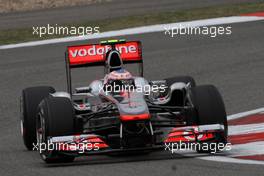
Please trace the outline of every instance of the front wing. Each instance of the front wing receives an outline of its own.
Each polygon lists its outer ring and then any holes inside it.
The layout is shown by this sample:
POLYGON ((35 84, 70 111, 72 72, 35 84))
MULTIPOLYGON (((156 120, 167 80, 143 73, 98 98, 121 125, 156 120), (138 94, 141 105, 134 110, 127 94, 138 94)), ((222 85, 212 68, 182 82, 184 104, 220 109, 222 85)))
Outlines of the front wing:
POLYGON ((86 134, 67 136, 50 137, 48 143, 53 146, 53 151, 60 152, 66 154, 79 156, 80 155, 93 155, 100 154, 115 153, 135 151, 148 151, 165 149, 165 146, 172 143, 192 143, 215 142, 221 142, 219 136, 224 135, 224 126, 219 124, 211 124, 213 125, 190 126, 180 127, 174 128, 168 133, 163 141, 163 144, 158 145, 154 144, 150 147, 130 148, 122 148, 114 149, 109 146, 104 140, 101 136, 93 134, 86 134))

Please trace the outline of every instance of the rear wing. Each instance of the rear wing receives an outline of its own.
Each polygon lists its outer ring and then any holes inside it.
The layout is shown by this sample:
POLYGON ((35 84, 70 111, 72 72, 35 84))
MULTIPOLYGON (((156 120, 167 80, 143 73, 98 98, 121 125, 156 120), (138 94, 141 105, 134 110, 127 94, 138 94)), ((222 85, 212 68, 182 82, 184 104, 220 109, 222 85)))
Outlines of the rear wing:
POLYGON ((71 78, 71 69, 74 68, 86 67, 95 66, 104 66, 106 60, 105 56, 106 52, 110 50, 114 47, 120 52, 120 55, 122 60, 124 64, 133 63, 140 63, 140 73, 142 77, 143 75, 143 68, 142 49, 141 42, 139 41, 130 41, 126 42, 125 40, 113 40, 109 41, 105 41, 100 43, 102 44, 92 44, 72 46, 68 46, 65 55, 66 68, 67 84, 68 91, 71 95, 72 91, 71 78))
MULTIPOLYGON (((69 46, 66 51, 69 65, 70 68, 73 68, 87 66, 100 65, 104 65, 105 63, 105 55, 107 51, 111 49, 111 45, 101 44, 90 44, 88 45, 69 46)), ((133 63, 141 62, 142 60, 141 42, 137 41, 132 41, 128 42, 115 44, 115 48, 119 51, 122 59, 124 63, 127 62, 135 62, 133 63)))

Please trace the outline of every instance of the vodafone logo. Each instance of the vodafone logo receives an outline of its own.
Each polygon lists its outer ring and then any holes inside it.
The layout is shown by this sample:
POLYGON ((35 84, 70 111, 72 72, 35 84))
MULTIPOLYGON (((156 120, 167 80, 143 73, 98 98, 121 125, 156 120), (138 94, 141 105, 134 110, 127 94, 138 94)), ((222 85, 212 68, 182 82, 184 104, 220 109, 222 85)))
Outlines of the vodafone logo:
MULTIPOLYGON (((99 44, 92 44, 90 45, 84 45, 72 46, 68 47, 68 52, 69 64, 72 65, 92 64, 93 63, 102 63, 106 60, 104 60, 104 56, 107 51, 111 50, 111 46, 107 45, 103 46, 99 44)), ((142 59, 140 42, 136 41, 133 41, 125 43, 121 44, 117 44, 115 47, 119 52, 123 61, 139 61, 142 59)))
MULTIPOLYGON (((90 56, 98 56, 98 55, 102 56, 108 51, 111 49, 111 46, 92 45, 91 45, 89 46, 85 46, 78 48, 73 49, 69 49, 69 53, 71 58, 83 57, 90 56)), ((116 48, 120 53, 121 54, 130 54, 137 53, 137 47, 134 45, 122 45, 120 46, 116 46, 116 48)))

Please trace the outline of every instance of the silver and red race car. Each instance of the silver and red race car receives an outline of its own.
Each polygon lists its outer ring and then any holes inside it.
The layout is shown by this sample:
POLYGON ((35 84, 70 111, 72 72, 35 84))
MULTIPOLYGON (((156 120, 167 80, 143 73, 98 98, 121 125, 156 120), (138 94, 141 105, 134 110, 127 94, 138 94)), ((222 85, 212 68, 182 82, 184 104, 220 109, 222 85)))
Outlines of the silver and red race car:
MULTIPOLYGON (((25 146, 29 150, 38 150, 43 160, 48 163, 69 162, 73 161, 75 157, 84 155, 107 154, 125 152, 150 152, 154 150, 163 150, 172 144, 185 143, 193 143, 202 145, 214 143, 218 144, 227 144, 227 121, 224 103, 217 89, 212 85, 197 85, 191 76, 179 76, 157 80, 146 80, 143 76, 143 69, 142 48, 140 41, 110 40, 95 44, 81 45, 68 47, 65 55, 67 83, 67 92, 56 92, 53 87, 46 86, 25 88, 22 92, 21 103, 21 130, 25 146), (72 68, 104 66, 105 77, 101 79, 92 81, 89 86, 72 89, 72 68), (130 64, 135 64, 139 69, 137 76, 131 74, 125 67, 130 64)), ((197 152, 211 152, 211 148, 198 148, 197 152)))

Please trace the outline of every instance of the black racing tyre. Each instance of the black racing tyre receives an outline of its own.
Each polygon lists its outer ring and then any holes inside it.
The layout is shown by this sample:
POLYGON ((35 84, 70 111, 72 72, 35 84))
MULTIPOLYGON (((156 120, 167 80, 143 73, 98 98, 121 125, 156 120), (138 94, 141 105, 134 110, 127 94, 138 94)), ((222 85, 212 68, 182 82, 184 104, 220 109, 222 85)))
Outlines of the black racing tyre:
MULTIPOLYGON (((227 125, 227 117, 225 108, 223 100, 219 92, 215 86, 211 85, 203 85, 201 86, 197 86, 193 88, 191 88, 190 93, 190 97, 192 102, 194 106, 194 110, 197 118, 195 120, 197 125, 221 124, 224 125, 224 134, 219 135, 218 137, 218 141, 222 143, 226 143, 227 141, 228 126, 227 125)), ((209 150, 198 150, 198 152, 212 152, 209 150)))
POLYGON ((165 79, 167 83, 168 87, 169 86, 176 82, 181 82, 186 83, 186 84, 190 82, 191 86, 191 87, 195 87, 196 86, 196 82, 195 82, 194 78, 193 78, 190 76, 175 76, 177 77, 173 77, 167 78, 165 79))
MULTIPOLYGON (((44 145, 48 146, 48 137, 60 136, 73 135, 75 131, 75 114, 73 106, 69 98, 61 97, 47 97, 39 105, 37 118, 36 125, 36 129, 37 139, 39 146, 44 145)), ((51 163, 72 162, 75 157, 60 153, 55 150, 47 150, 46 146, 46 150, 40 151, 41 158, 47 163, 51 163)))
POLYGON ((42 86, 38 87, 33 87, 27 88, 22 91, 22 94, 20 102, 21 122, 21 131, 23 139, 25 145, 28 150, 32 150, 33 148, 33 143, 36 143, 36 139, 35 126, 36 120, 37 108, 42 99, 43 99, 49 95, 50 93, 54 93, 55 91, 56 90, 52 87, 46 86, 42 86))

